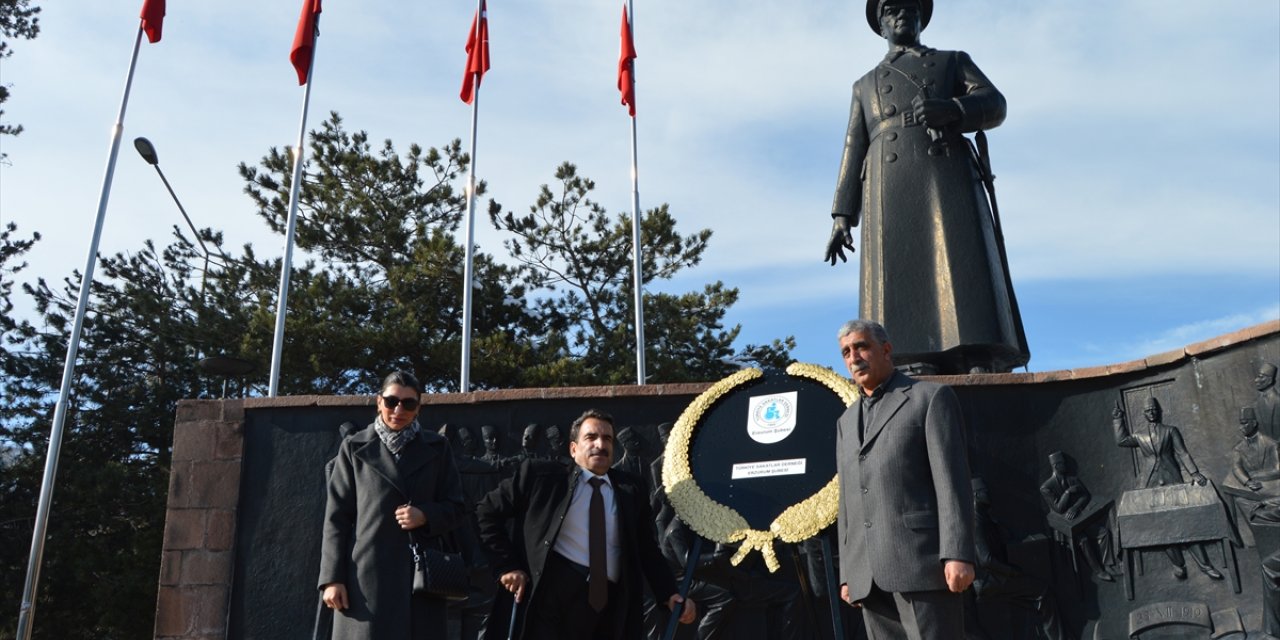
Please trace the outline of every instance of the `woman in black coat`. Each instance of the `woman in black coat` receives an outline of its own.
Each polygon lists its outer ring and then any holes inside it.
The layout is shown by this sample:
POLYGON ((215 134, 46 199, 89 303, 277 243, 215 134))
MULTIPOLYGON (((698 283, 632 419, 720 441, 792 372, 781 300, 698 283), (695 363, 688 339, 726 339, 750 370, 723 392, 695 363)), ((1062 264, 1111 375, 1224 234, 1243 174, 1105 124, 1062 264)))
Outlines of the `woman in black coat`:
POLYGON ((417 417, 421 386, 412 374, 397 371, 385 379, 376 402, 379 413, 373 424, 347 438, 340 446, 329 481, 323 535, 321 568, 318 582, 324 604, 334 610, 333 639, 338 640, 443 640, 446 636, 445 601, 412 595, 413 573, 410 537, 420 544, 438 544, 431 538, 450 531, 463 522, 465 510, 459 477, 446 438, 418 426, 417 417))

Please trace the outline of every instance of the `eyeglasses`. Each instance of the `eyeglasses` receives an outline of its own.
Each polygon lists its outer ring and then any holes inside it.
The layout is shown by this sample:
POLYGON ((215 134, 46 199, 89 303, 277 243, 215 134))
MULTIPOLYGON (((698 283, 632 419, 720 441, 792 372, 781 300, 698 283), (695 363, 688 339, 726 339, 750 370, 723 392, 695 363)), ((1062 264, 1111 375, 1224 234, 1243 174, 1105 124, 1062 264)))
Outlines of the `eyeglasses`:
POLYGON ((419 400, 415 398, 401 398, 393 395, 381 396, 384 407, 390 411, 394 411, 398 406, 402 406, 405 411, 410 412, 415 411, 419 406, 419 400))

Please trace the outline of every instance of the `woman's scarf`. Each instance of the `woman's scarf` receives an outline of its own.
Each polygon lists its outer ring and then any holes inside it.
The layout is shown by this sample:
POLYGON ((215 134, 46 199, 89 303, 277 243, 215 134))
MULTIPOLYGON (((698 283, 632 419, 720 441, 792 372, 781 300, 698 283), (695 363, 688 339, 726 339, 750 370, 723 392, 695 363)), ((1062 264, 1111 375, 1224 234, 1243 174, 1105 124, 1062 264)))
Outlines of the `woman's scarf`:
POLYGON ((385 424, 381 417, 377 416, 374 423, 375 430, 384 444, 398 461, 400 453, 405 446, 418 436, 420 428, 416 419, 406 427, 398 431, 393 430, 385 424))

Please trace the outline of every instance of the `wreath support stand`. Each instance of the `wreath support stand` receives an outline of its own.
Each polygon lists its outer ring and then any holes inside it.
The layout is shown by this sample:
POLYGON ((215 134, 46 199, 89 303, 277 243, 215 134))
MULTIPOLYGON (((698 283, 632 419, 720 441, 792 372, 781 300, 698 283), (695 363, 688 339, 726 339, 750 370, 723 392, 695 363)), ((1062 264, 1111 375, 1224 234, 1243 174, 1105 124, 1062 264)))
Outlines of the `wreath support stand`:
MULTIPOLYGON (((692 583, 694 573, 700 557, 703 540, 702 536, 694 536, 693 542, 686 559, 684 575, 679 586, 679 594, 682 599, 687 597, 692 583)), ((664 640, 672 640, 677 629, 678 619, 683 611, 684 605, 682 601, 671 611, 667 626, 662 638, 664 640)))
POLYGON ((839 605, 839 586, 832 560, 834 557, 832 547, 828 536, 819 534, 824 560, 824 569, 827 586, 826 592, 833 628, 834 638, 843 637, 843 627, 841 621, 839 605))

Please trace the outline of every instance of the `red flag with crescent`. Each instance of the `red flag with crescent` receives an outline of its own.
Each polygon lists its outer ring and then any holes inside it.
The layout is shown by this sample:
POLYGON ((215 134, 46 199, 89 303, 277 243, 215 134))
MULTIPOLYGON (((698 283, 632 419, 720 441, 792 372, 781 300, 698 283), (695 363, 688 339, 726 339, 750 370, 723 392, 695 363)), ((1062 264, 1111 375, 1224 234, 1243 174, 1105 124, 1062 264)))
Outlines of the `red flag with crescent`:
POLYGON ((489 38, 486 3, 482 0, 479 8, 473 20, 466 45, 467 61, 460 94, 462 101, 467 104, 471 104, 480 85, 484 73, 490 69, 489 38))
POLYGON ((156 43, 162 38, 162 25, 166 10, 165 5, 165 0, 144 0, 141 11, 142 28, 146 35, 150 43, 156 43))
POLYGON ((314 52, 315 42, 318 32, 318 21, 321 10, 321 0, 304 0, 300 16, 290 54, 290 60, 298 75, 299 85, 305 85, 308 81, 314 52))
POLYGON ((619 60, 618 65, 618 88, 621 94, 621 104, 628 106, 629 115, 636 116, 636 107, 634 69, 634 60, 637 56, 634 44, 632 28, 629 18, 626 5, 624 3, 622 11, 619 60))

